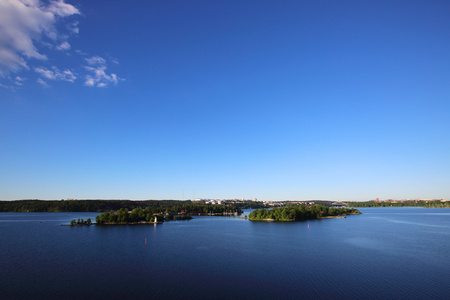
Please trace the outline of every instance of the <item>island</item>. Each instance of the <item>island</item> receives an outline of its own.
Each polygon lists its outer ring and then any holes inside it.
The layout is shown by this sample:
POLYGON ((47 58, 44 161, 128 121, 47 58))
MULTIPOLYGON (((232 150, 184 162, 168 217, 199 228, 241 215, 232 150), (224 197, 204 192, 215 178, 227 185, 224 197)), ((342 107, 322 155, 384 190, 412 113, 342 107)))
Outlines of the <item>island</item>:
POLYGON ((140 206, 129 212, 127 208, 122 208, 114 212, 105 212, 101 214, 96 217, 96 225, 124 225, 147 224, 159 224, 165 221, 182 220, 188 220, 192 219, 192 216, 183 212, 184 213, 168 213, 170 212, 162 213, 155 213, 149 208, 142 209, 140 206))
POLYGON ((78 218, 78 220, 73 219, 73 221, 72 219, 69 225, 72 226, 89 226, 93 224, 91 219, 89 218, 86 220, 78 218))
POLYGON ((313 205, 309 206, 305 205, 300 205, 298 206, 284 207, 280 208, 266 209, 259 209, 254 211, 249 214, 248 219, 252 221, 273 221, 284 222, 308 220, 312 219, 333 218, 345 217, 347 215, 356 215, 362 213, 356 209, 352 208, 331 208, 326 206, 320 205, 313 205))

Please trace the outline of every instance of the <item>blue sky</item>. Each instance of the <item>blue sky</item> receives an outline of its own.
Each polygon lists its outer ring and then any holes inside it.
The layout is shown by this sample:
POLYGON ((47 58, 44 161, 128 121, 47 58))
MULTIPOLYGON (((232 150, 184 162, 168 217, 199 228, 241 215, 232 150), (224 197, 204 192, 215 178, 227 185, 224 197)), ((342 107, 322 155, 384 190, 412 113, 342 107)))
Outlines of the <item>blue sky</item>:
POLYGON ((180 199, 207 198, 257 198, 261 200, 296 200, 319 199, 364 201, 377 198, 450 198, 450 3, 446 1, 75 1, 0 0, 0 199, 180 199))

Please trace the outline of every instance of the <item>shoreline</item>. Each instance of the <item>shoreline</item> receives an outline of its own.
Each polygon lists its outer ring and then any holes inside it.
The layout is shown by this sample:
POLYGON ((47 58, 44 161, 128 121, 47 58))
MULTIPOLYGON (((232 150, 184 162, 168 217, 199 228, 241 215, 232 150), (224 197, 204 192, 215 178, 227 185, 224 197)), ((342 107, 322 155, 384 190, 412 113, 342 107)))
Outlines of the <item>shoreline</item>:
POLYGON ((76 225, 66 224, 61 224, 61 226, 69 226, 73 227, 82 226, 90 226, 94 225, 96 226, 100 226, 107 225, 105 226, 118 225, 148 225, 161 224, 164 222, 131 222, 129 223, 101 223, 103 224, 92 223, 91 225, 83 224, 79 225, 75 224, 76 225))
MULTIPOLYGON (((298 219, 300 220, 292 219, 282 219, 278 220, 274 219, 259 219, 261 220, 251 219, 249 218, 250 221, 259 222, 259 221, 266 222, 290 222, 305 221, 312 220, 331 219, 336 219, 334 218, 344 219, 347 217, 345 216, 324 216, 326 217, 322 217, 313 219, 298 219)), ((353 215, 360 215, 358 214, 350 214, 353 215)))

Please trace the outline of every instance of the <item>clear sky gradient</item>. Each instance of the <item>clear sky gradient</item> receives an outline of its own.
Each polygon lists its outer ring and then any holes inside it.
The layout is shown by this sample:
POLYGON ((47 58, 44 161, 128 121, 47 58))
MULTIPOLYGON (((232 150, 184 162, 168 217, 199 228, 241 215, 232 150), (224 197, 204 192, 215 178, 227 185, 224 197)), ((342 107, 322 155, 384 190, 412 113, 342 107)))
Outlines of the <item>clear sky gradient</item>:
POLYGON ((179 1, 82 1, 0 0, 0 199, 180 199, 207 198, 257 198, 261 200, 296 200, 319 199, 364 201, 377 198, 450 198, 450 1, 445 1, 179 1))

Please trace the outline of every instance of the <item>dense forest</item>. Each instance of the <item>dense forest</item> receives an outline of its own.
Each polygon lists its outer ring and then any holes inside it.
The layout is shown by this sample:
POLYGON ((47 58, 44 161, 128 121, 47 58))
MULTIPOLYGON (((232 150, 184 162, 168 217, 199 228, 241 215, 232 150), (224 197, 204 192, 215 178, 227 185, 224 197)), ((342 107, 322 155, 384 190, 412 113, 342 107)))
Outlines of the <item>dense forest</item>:
POLYGON ((122 208, 114 212, 105 212, 101 214, 96 217, 96 224, 100 225, 105 224, 130 224, 149 223, 153 223, 155 222, 160 223, 165 221, 180 220, 188 220, 193 218, 188 214, 179 214, 167 213, 166 215, 162 213, 154 213, 149 207, 142 209, 141 206, 130 211, 124 208, 122 208))
POLYGON ((237 213, 238 214, 242 213, 241 209, 237 204, 221 205, 211 205, 195 202, 189 200, 185 201, 171 200, 149 200, 143 201, 121 200, 31 200, 18 200, 16 201, 0 201, 0 212, 101 212, 116 211, 122 208, 126 209, 130 211, 136 208, 140 207, 144 209, 148 209, 152 213, 161 213, 166 212, 179 213, 184 212, 190 214, 198 214, 225 215, 237 213))
POLYGON ((125 224, 129 223, 150 222, 154 222, 156 217, 156 222, 162 222, 164 219, 164 215, 160 214, 155 215, 148 207, 144 209, 139 207, 134 209, 130 213, 127 208, 122 208, 114 212, 105 212, 97 216, 96 217, 96 224, 125 224))
POLYGON ((374 201, 358 202, 349 202, 348 201, 347 206, 352 207, 421 207, 432 208, 430 207, 437 208, 449 208, 450 206, 450 202, 442 202, 438 200, 435 201, 410 201, 394 203, 395 202, 378 202, 374 201))
POLYGON ((300 206, 295 206, 279 208, 269 209, 271 210, 263 209, 255 210, 249 214, 248 218, 255 221, 262 220, 287 221, 292 221, 324 218, 325 217, 354 214, 361 214, 357 209, 339 208, 330 208, 326 206, 318 205, 307 206, 305 205, 298 205, 300 206))

